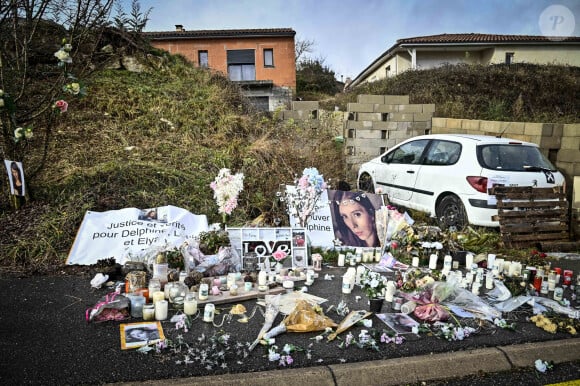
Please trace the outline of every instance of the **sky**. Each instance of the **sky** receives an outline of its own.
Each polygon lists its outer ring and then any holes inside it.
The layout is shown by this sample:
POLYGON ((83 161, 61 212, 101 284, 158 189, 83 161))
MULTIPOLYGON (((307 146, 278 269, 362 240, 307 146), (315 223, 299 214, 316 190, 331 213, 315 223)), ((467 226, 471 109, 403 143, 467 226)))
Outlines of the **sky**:
MULTIPOLYGON (((333 71, 338 80, 353 79, 377 58, 395 44, 398 39, 447 33, 476 33, 495 34, 580 36, 580 0, 335 0, 138 0, 143 13, 150 9, 149 20, 144 31, 175 31, 175 24, 181 24, 187 30, 240 29, 263 28, 292 28, 296 33, 296 40, 314 42, 309 58, 323 60, 324 65, 333 71)), ((128 14, 130 12, 131 0, 123 0, 128 14)))

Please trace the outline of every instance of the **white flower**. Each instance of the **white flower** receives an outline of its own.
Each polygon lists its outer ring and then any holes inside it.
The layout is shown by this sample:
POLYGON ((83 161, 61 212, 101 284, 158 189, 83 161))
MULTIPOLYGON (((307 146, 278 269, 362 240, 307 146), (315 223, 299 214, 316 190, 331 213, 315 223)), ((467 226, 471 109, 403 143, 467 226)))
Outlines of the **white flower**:
POLYGON ((545 373, 547 369, 547 367, 546 362, 541 360, 542 359, 537 359, 535 362, 535 368, 539 371, 543 373, 545 373))
POLYGON ((270 362, 279 361, 280 357, 280 354, 275 351, 277 348, 277 346, 272 346, 269 350, 269 355, 268 357, 270 362))
POLYGON ((61 49, 54 53, 54 56, 58 58, 61 62, 66 63, 72 63, 72 59, 67 51, 65 51, 62 47, 61 49))

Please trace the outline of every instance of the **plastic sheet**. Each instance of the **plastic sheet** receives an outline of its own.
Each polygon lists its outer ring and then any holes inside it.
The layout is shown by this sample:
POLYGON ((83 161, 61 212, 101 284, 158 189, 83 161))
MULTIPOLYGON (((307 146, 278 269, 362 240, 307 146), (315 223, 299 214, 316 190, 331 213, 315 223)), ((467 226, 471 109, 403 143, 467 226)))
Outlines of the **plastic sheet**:
POLYGON ((513 298, 510 298, 504 301, 493 304, 496 309, 502 312, 511 312, 524 304, 528 303, 532 297, 528 296, 521 295, 513 298))
POLYGON ((283 322, 288 332, 308 332, 324 330, 328 327, 336 327, 337 325, 335 322, 323 314, 321 310, 318 313, 313 306, 304 300, 298 302, 294 310, 285 318, 283 322))
POLYGON ((554 300, 542 297, 533 296, 531 300, 535 303, 540 304, 548 308, 553 310, 553 311, 561 314, 566 315, 571 318, 580 319, 580 311, 572 309, 573 308, 563 306, 558 302, 554 300))

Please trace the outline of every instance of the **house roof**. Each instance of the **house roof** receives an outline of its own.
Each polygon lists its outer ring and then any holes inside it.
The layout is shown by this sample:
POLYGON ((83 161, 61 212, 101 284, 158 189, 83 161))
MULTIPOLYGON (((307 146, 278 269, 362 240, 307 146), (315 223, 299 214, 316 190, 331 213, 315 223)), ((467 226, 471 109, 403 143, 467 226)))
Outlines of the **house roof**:
POLYGON ((277 36, 280 37, 287 36, 285 37, 295 36, 296 32, 290 28, 272 28, 270 29, 242 29, 220 30, 199 30, 185 31, 187 30, 171 31, 145 32, 142 34, 147 38, 154 40, 181 39, 204 39, 227 38, 244 38, 267 37, 277 36))
POLYGON ((520 35, 499 35, 491 34, 469 33, 462 33, 460 34, 444 34, 416 37, 406 38, 397 40, 396 45, 409 44, 427 44, 434 43, 438 44, 455 43, 510 43, 533 42, 538 42, 547 43, 556 41, 561 42, 580 42, 580 37, 550 37, 542 36, 520 35))
POLYGON ((459 33, 457 34, 443 34, 406 38, 400 39, 391 47, 376 59, 360 73, 355 77, 348 87, 352 87, 360 83, 361 78, 381 64, 397 50, 402 48, 422 46, 426 47, 447 46, 474 46, 514 44, 571 44, 575 45, 580 44, 580 37, 573 36, 569 37, 540 36, 524 35, 503 35, 491 34, 469 33, 459 33))

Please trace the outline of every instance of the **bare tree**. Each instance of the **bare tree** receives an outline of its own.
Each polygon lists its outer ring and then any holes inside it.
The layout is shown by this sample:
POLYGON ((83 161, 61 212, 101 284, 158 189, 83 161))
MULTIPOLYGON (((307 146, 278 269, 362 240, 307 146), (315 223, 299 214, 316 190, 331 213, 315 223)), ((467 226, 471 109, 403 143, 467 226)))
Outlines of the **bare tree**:
POLYGON ((306 39, 302 40, 301 38, 297 38, 295 42, 295 59, 297 66, 298 66, 300 62, 304 59, 303 56, 308 53, 312 53, 313 51, 313 47, 315 46, 315 42, 312 40, 308 40, 306 39))
POLYGON ((28 164, 27 176, 31 177, 39 171, 45 163, 55 118, 59 116, 61 110, 55 109, 55 102, 68 94, 79 94, 77 76, 81 76, 89 69, 91 51, 90 44, 96 44, 95 34, 102 28, 109 25, 110 12, 115 0, 0 0, 0 130, 2 141, 0 145, 0 158, 8 158, 14 160, 23 160, 29 152, 42 150, 42 156, 34 159, 38 160, 34 165, 28 164), (77 62, 76 57, 83 46, 85 59, 77 62), (22 136, 23 131, 18 128, 26 129, 30 135, 22 136))

